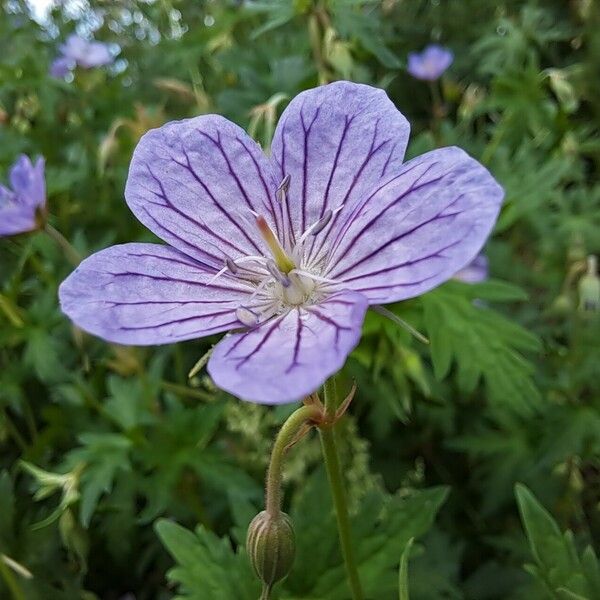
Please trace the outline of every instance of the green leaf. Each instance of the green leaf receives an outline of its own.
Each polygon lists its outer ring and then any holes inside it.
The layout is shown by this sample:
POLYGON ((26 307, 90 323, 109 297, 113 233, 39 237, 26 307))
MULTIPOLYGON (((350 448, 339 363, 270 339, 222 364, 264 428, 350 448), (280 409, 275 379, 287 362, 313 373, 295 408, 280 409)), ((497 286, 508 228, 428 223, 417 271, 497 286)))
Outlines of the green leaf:
POLYGON ((410 600, 409 596, 408 579, 408 561, 410 553, 414 540, 414 538, 410 538, 401 556, 399 571, 399 600, 410 600))
POLYGON ((517 484, 515 492, 523 524, 525 528, 532 554, 536 564, 529 566, 528 571, 537 578, 543 588, 551 591, 559 598, 567 600, 596 600, 600 598, 600 589, 597 585, 598 581, 598 565, 595 555, 586 550, 580 559, 572 532, 568 530, 563 534, 549 512, 540 504, 529 490, 523 484, 517 484))
POLYGON ((169 571, 168 578, 179 586, 180 597, 189 600, 204 600, 208 598, 216 600, 256 600, 259 594, 260 586, 251 569, 247 558, 243 552, 234 552, 228 539, 219 537, 199 525, 194 533, 171 521, 161 519, 155 523, 155 530, 161 541, 179 565, 169 571))
MULTIPOLYGON (((490 402, 497 407, 506 407, 521 413, 528 413, 540 405, 540 394, 533 380, 535 369, 525 358, 522 353, 539 352, 540 345, 537 337, 472 297, 478 292, 465 284, 450 282, 420 298, 424 309, 424 322, 430 341, 431 355, 436 378, 441 379, 447 376, 453 363, 457 365, 456 376, 459 387, 466 393, 473 393, 481 379, 485 384, 490 402)), ((516 291, 510 287, 493 285, 480 287, 494 297, 514 297, 516 291)))

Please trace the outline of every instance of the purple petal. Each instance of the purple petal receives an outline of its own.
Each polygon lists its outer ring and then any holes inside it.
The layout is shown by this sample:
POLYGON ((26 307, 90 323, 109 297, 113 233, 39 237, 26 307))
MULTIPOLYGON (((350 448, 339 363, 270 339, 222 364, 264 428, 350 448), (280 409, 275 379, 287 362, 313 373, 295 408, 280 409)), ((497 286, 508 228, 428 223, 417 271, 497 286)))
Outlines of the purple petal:
POLYGON ((238 126, 217 115, 208 115, 170 123, 144 134, 135 151, 131 164, 125 194, 128 204, 140 221, 161 238, 181 251, 206 264, 221 267, 226 256, 233 258, 267 253, 264 244, 254 223, 253 211, 264 216, 269 224, 277 230, 272 218, 277 184, 268 162, 258 145, 238 126))
POLYGON ((26 155, 21 155, 13 165, 9 172, 9 181, 18 202, 22 203, 34 208, 45 205, 46 200, 44 170, 44 159, 39 157, 34 166, 26 155))
POLYGON ((51 76, 60 79, 65 77, 75 66, 75 61, 69 58, 65 57, 59 57, 53 61, 50 67, 49 72, 51 76))
POLYGON ((167 246, 156 244, 131 243, 107 248, 87 258, 61 285, 59 292, 62 310, 81 328, 108 341, 125 344, 138 345, 165 344, 209 335, 242 326, 235 315, 236 308, 246 300, 252 289, 224 275, 210 285, 206 285, 215 274, 187 256, 167 246))
POLYGON ((461 269, 454 275, 454 279, 462 281, 466 283, 479 283, 488 279, 488 274, 489 270, 487 257, 483 254, 479 254, 468 265, 461 269))
POLYGON ((79 58, 78 63, 82 68, 89 68, 98 67, 110 64, 113 62, 113 58, 106 44, 99 42, 88 42, 84 54, 79 58))
POLYGON ((28 206, 23 204, 10 202, 3 202, 0 198, 0 237, 16 235, 34 230, 37 226, 35 210, 28 206))
POLYGON ((72 34, 67 38, 66 43, 61 46, 60 49, 64 59, 70 61, 72 69, 75 63, 84 68, 90 68, 97 67, 109 64, 113 62, 113 58, 110 52, 107 44, 95 41, 89 41, 81 37, 76 34, 72 34))
POLYGON ((367 305, 366 298, 360 294, 344 291, 329 297, 320 304, 292 310, 263 324, 247 333, 226 336, 215 348, 208 365, 208 371, 217 385, 244 400, 267 404, 281 404, 299 400, 317 389, 328 377, 341 369, 348 355, 358 342, 367 305))
MULTIPOLYGON (((384 179, 397 172, 402 163, 409 134, 409 124, 382 90, 369 86, 347 82, 337 82, 300 93, 292 100, 282 115, 274 135, 272 150, 280 180, 286 175, 291 176, 288 202, 293 231, 296 239, 311 225, 323 217, 325 211, 344 205, 342 213, 335 215, 330 229, 334 231, 336 222, 366 194, 371 192, 384 179)), ((331 234, 324 232, 324 239, 331 234)))
POLYGON ((419 79, 430 81, 435 81, 443 74, 452 63, 454 59, 453 53, 448 49, 438 45, 433 44, 424 49, 421 53, 409 53, 407 69, 412 76, 419 79))
POLYGON ((60 50, 64 57, 69 58, 77 62, 85 54, 88 42, 83 38, 76 34, 70 34, 65 43, 60 46, 60 50))
POLYGON ((366 199, 338 238, 330 256, 330 269, 327 276, 341 281, 343 286, 360 292, 367 296, 371 303, 386 303, 413 297, 428 291, 451 277, 476 256, 492 229, 498 215, 503 196, 503 190, 484 167, 458 148, 451 147, 433 151, 408 162, 399 174, 366 199))

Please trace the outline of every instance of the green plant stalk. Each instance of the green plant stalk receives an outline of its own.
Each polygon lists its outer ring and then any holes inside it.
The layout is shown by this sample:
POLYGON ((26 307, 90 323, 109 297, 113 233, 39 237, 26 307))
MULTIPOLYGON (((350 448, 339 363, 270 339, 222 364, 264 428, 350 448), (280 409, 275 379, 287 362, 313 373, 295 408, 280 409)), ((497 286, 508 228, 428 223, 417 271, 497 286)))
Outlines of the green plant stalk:
POLYGON ((0 574, 10 592, 11 595, 14 600, 26 600, 24 593, 18 583, 11 570, 5 563, 0 556, 0 574))
MULTIPOLYGON (((335 436, 335 424, 320 428, 321 444, 336 516, 340 544, 353 600, 363 600, 363 594, 358 572, 356 560, 352 543, 351 529, 344 485, 335 436)), ((334 417, 338 404, 336 384, 334 376, 325 383, 324 390, 326 412, 329 422, 334 417)))
POLYGON ((82 258, 75 248, 72 245, 58 230, 48 223, 45 223, 43 230, 49 237, 53 239, 61 249, 69 262, 71 262, 73 266, 77 266, 81 263, 82 258))
POLYGON ((309 421, 319 415, 319 409, 315 406, 302 406, 290 415, 279 431, 272 450, 270 462, 267 474, 266 487, 266 511, 272 516, 276 516, 280 512, 281 504, 281 488, 283 461, 287 448, 301 428, 309 421))

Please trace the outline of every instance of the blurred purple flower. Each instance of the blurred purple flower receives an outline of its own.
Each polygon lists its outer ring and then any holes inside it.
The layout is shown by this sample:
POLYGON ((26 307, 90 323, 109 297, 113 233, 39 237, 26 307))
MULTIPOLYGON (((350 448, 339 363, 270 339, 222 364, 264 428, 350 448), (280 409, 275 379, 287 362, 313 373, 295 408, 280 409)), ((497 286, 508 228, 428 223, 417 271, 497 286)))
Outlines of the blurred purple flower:
POLYGON ((63 78, 75 67, 75 63, 72 59, 63 57, 59 57, 53 61, 50 67, 50 76, 57 78, 63 78))
POLYGON ((60 287, 61 309, 80 327, 111 342, 138 345, 162 344, 235 330, 215 347, 207 368, 218 386, 248 401, 273 404, 295 401, 312 392, 341 367, 359 339, 367 305, 394 302, 422 294, 445 281, 476 256, 492 229, 504 192, 484 167, 456 147, 435 150, 403 164, 410 126, 381 89, 340 81, 300 93, 285 110, 275 132, 270 159, 242 129, 218 115, 206 115, 167 124, 144 135, 134 153, 125 192, 126 201, 139 220, 169 245, 136 243, 114 246, 87 258, 60 287))
POLYGON ((451 50, 438 45, 433 44, 428 46, 420 53, 409 53, 408 58, 408 72, 415 78, 428 81, 434 81, 440 78, 445 71, 453 63, 454 56, 451 50))
POLYGON ((0 236, 8 236, 31 231, 39 227, 44 216, 46 201, 44 170, 44 158, 38 158, 34 166, 26 155, 21 155, 9 170, 9 183, 12 189, 0 185, 0 236))
POLYGON ((108 48, 108 45, 101 42, 85 40, 76 34, 73 34, 68 37, 66 42, 60 46, 60 55, 52 64, 50 68, 50 74, 55 77, 61 78, 77 66, 87 69, 111 64, 114 60, 108 48))
POLYGON ((480 254, 474 258, 474 260, 455 274, 453 278, 467 283, 479 283, 487 280, 489 275, 488 260, 484 254, 480 254))

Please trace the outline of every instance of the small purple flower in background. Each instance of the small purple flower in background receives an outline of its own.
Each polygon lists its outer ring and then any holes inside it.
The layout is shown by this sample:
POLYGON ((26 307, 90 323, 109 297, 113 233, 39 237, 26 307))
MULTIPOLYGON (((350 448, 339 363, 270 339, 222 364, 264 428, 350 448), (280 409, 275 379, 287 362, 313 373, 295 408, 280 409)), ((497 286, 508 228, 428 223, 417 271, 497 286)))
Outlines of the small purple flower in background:
POLYGON ((479 254, 474 260, 455 274, 453 278, 467 283, 479 283, 487 280, 489 273, 488 258, 483 254, 479 254))
POLYGON ((64 78, 69 72, 75 68, 75 64, 72 59, 63 57, 59 57, 53 61, 50 67, 49 71, 51 76, 57 78, 64 78))
POLYGON ((408 72, 415 78, 428 81, 434 81, 440 78, 454 60, 454 56, 451 50, 435 44, 427 46, 421 53, 412 52, 408 56, 408 72))
POLYGON ((44 173, 44 158, 38 158, 34 165, 27 156, 21 155, 10 169, 8 177, 10 188, 0 185, 0 237, 14 235, 38 229, 41 225, 45 215, 46 197, 44 173))
POLYGON ((114 59, 109 50, 107 45, 101 42, 86 40, 75 34, 71 34, 67 39, 66 43, 60 46, 60 56, 55 59, 50 68, 50 73, 53 77, 62 78, 77 66, 87 69, 107 65, 112 63, 114 59))
POLYGON ((138 345, 165 344, 233 330, 214 348, 207 369, 218 386, 246 400, 271 404, 295 401, 310 393, 341 368, 360 337, 364 315, 369 305, 384 304, 418 296, 449 279, 477 255, 494 226, 504 192, 484 167, 456 147, 437 149, 403 164, 410 126, 381 89, 347 82, 337 82, 301 93, 287 106, 276 129, 270 158, 240 127, 215 114, 165 124, 143 136, 134 153, 125 192, 126 201, 138 219, 169 245, 134 243, 113 246, 87 258, 60 287, 61 309, 80 327, 111 342, 138 345))

